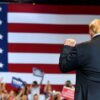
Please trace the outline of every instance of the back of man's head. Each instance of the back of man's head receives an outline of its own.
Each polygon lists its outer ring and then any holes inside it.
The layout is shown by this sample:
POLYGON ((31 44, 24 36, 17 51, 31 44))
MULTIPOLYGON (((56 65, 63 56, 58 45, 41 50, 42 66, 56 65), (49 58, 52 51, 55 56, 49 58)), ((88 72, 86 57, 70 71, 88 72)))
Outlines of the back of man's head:
POLYGON ((100 33, 100 19, 94 19, 89 25, 89 32, 92 38, 95 34, 96 34, 100 33))

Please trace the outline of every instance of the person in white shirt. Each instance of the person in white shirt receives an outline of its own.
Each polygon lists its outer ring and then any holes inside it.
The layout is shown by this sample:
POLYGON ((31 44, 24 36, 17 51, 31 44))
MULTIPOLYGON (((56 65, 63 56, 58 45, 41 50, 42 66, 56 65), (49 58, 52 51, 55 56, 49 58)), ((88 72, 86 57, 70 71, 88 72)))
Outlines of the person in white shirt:
POLYGON ((40 84, 37 83, 37 81, 33 81, 33 83, 30 88, 31 93, 31 97, 32 99, 34 95, 37 94, 39 97, 40 93, 40 84))

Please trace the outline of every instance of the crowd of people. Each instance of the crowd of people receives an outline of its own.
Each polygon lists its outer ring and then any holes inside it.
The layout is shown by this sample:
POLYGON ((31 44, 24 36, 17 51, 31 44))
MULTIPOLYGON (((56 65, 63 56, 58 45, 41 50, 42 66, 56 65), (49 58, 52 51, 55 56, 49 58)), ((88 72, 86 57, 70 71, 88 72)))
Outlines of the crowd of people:
MULTIPOLYGON (((12 90, 8 91, 7 88, 6 84, 1 82, 0 83, 0 100, 41 100, 40 94, 41 86, 42 84, 40 83, 39 85, 37 81, 32 81, 34 82, 30 85, 27 85, 27 84, 24 86, 23 86, 19 89, 15 91, 16 90, 12 90)), ((48 81, 46 85, 45 85, 43 89, 43 93, 42 93, 44 97, 44 100, 67 100, 65 99, 61 96, 61 91, 54 91, 51 84, 50 85, 50 81, 48 81)), ((71 81, 67 80, 69 81, 66 81, 64 86, 67 87, 75 89, 74 88, 74 87, 71 83, 71 81)))

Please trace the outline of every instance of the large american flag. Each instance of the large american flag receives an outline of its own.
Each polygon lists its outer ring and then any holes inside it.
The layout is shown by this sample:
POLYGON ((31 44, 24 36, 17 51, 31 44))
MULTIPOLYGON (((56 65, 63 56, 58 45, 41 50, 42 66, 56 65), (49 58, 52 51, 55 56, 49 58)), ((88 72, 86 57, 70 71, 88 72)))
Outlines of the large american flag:
POLYGON ((47 5, 43 5, 23 4, 0 4, 0 72, 0 76, 4 78, 3 81, 4 82, 10 83, 12 78, 12 76, 19 78, 20 78, 25 81, 29 84, 32 83, 33 80, 37 80, 39 82, 41 79, 38 77, 33 76, 32 71, 33 67, 36 67, 44 71, 45 73, 43 84, 47 84, 48 79, 52 85, 56 86, 57 89, 64 84, 66 80, 71 80, 72 83, 75 84, 75 74, 74 72, 70 72, 66 74, 61 73, 58 66, 59 60, 59 54, 61 51, 62 46, 63 48, 63 43, 66 38, 72 38, 76 39, 78 43, 89 40, 90 38, 88 34, 88 25, 90 21, 96 18, 100 18, 100 6, 77 6, 47 5))

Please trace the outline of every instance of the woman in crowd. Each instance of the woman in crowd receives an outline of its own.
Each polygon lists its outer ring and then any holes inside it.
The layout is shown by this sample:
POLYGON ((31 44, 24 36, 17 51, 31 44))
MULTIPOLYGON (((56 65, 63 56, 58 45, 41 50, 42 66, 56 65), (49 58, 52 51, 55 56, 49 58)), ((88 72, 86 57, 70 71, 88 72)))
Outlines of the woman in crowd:
POLYGON ((50 81, 48 81, 44 88, 44 92, 45 96, 46 99, 50 97, 52 93, 52 87, 50 83, 50 81))

